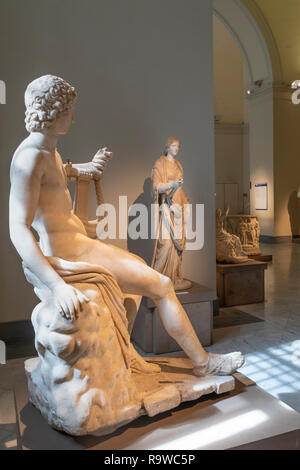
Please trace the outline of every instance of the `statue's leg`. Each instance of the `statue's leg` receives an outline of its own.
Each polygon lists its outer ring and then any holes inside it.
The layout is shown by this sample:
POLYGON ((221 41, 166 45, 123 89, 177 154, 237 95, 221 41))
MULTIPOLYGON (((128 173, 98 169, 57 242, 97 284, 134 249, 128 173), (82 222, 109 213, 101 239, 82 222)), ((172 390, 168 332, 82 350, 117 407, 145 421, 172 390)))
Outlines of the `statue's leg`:
POLYGON ((99 241, 95 241, 82 260, 105 267, 114 275, 122 291, 127 294, 131 294, 143 296, 151 298, 156 304, 164 326, 169 334, 180 346, 190 358, 195 366, 205 361, 207 357, 207 353, 203 348, 197 336, 187 315, 179 301, 176 295, 170 278, 149 267, 144 261, 127 251, 117 247, 99 241))
POLYGON ((207 357, 207 353, 203 348, 186 313, 183 308, 176 295, 171 280, 167 277, 151 268, 145 263, 130 253, 126 251, 116 247, 97 242, 99 244, 92 256, 93 263, 96 263, 109 269, 116 278, 119 285, 124 293, 140 295, 151 298, 155 303, 159 312, 164 326, 169 334, 180 346, 190 358, 195 366, 205 361, 207 357))
MULTIPOLYGON (((176 296, 173 285, 170 279, 145 265, 142 262, 140 266, 136 266, 136 270, 139 274, 137 279, 132 276, 130 280, 131 287, 127 284, 128 289, 141 289, 140 294, 151 298, 155 302, 164 326, 169 335, 177 342, 191 360, 194 367, 194 373, 199 376, 211 374, 216 375, 230 375, 243 365, 244 359, 240 352, 231 353, 226 355, 207 353, 202 346, 184 309, 176 296)), ((130 265, 128 275, 129 279, 131 275, 129 273, 132 268, 130 265)))
MULTIPOLYGON (((115 277, 122 291, 130 294, 134 294, 148 297, 152 299, 157 307, 164 326, 169 335, 177 342, 191 360, 196 370, 202 375, 201 368, 207 366, 208 360, 213 361, 211 354, 206 352, 202 346, 187 315, 177 297, 174 290, 172 282, 169 278, 154 270, 145 263, 130 253, 117 247, 97 241, 94 250, 89 252, 88 259, 86 261, 101 265, 109 270, 115 277)), ((239 356, 234 361, 230 357, 228 360, 233 367, 229 370, 234 370, 241 366, 243 361, 239 352, 239 356)), ((209 374, 209 369, 204 371, 209 374)), ((226 356, 221 356, 222 359, 226 356)))

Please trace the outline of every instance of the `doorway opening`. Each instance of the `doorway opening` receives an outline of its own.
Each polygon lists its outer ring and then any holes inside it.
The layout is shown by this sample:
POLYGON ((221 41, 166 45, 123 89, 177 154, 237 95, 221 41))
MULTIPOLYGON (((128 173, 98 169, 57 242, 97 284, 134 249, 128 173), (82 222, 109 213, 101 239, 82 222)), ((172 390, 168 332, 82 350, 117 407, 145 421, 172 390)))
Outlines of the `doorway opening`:
POLYGON ((214 82, 215 104, 215 148, 216 206, 224 210, 229 206, 231 214, 248 213, 259 216, 262 234, 273 235, 274 225, 273 130, 273 83, 281 80, 281 71, 279 54, 269 27, 255 1, 251 0, 214 0, 214 82), (254 187, 266 183, 268 194, 268 208, 257 212, 254 187))

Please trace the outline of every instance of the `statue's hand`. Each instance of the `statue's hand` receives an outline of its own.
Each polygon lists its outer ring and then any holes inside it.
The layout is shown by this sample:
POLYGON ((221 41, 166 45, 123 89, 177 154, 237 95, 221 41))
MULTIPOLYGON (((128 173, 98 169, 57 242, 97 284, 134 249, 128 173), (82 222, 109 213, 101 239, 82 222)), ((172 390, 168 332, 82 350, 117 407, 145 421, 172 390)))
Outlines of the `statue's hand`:
POLYGON ((93 179, 97 180, 101 178, 103 174, 103 172, 106 166, 109 159, 112 158, 113 154, 114 153, 110 152, 105 146, 105 148, 99 149, 93 158, 91 163, 93 167, 94 175, 93 174, 93 179))
POLYGON ((113 155, 113 153, 108 151, 106 147, 105 148, 99 149, 91 161, 87 163, 77 164, 72 165, 72 168, 74 168, 74 173, 75 177, 82 175, 90 179, 97 180, 101 179, 104 170, 108 161, 113 155))
POLYGON ((183 178, 179 178, 178 180, 172 183, 172 189, 177 189, 183 185, 183 178))
POLYGON ((82 311, 84 302, 89 302, 89 299, 81 292, 77 289, 65 283, 60 283, 53 288, 52 292, 54 299, 54 301, 61 315, 65 318, 69 320, 74 320, 77 318, 79 311, 82 311))

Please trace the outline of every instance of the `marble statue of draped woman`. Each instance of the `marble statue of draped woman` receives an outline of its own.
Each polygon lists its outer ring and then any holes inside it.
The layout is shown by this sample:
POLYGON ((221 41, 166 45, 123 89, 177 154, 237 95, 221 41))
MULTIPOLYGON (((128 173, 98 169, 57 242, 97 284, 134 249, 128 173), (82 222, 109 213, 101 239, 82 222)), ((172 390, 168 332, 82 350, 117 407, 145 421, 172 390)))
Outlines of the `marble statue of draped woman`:
POLYGON ((166 144, 165 154, 156 160, 152 173, 152 180, 155 198, 155 202, 160 206, 158 236, 155 247, 152 265, 154 269, 169 277, 172 281, 176 290, 185 289, 191 287, 191 282, 183 279, 182 272, 182 256, 185 246, 185 233, 184 226, 186 221, 184 207, 189 201, 183 189, 183 170, 182 166, 176 158, 180 145, 179 139, 173 138, 169 138, 166 144), (169 236, 165 236, 168 232, 169 236))

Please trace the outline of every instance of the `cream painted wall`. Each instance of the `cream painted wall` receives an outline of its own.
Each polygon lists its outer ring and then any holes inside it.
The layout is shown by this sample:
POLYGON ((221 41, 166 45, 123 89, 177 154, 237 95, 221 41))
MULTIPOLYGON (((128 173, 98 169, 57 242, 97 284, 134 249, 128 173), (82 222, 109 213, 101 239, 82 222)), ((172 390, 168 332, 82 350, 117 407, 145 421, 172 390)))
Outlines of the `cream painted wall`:
MULTIPOLYGON (((300 173, 299 144, 297 136, 300 125, 300 106, 294 106, 291 102, 291 91, 287 88, 293 80, 300 78, 300 31, 299 27, 300 9, 300 0, 241 0, 256 20, 261 27, 271 55, 275 80, 274 89, 270 88, 263 93, 257 88, 249 103, 250 107, 249 112, 250 129, 249 134, 250 156, 250 179, 254 188, 255 183, 268 182, 269 186, 269 208, 267 212, 257 211, 262 223, 262 234, 277 237, 295 235, 299 235, 300 204, 295 195, 296 188, 300 185, 300 173), (280 55, 278 59, 277 47, 280 55), (281 85, 280 81, 286 82, 281 85), (261 9, 260 13, 257 7, 261 9)), ((254 189, 251 192, 251 211, 255 213, 254 189)), ((247 165, 244 156, 244 183, 248 179, 245 172, 247 165)), ((245 122, 247 122, 247 109, 244 113, 245 122)))
MULTIPOLYGON (((215 143, 216 183, 234 183, 238 184, 238 210, 241 211, 243 206, 243 196, 244 188, 249 188, 249 173, 248 150, 245 144, 244 122, 247 109, 244 93, 245 74, 243 57, 238 46, 230 33, 221 21, 214 15, 214 85, 215 115, 221 115, 221 121, 215 124, 215 143)), ((221 188, 217 185, 217 191, 221 188)))
POLYGON ((283 74, 283 82, 290 83, 300 77, 300 29, 299 25, 300 11, 300 4, 299 0, 255 0, 257 4, 261 9, 271 29, 278 47, 282 64, 283 74))
POLYGON ((300 106, 294 105, 291 101, 291 92, 288 90, 275 89, 274 94, 274 167, 275 189, 275 230, 276 236, 287 236, 291 235, 300 236, 300 201, 297 197, 297 190, 300 185, 300 171, 299 140, 300 118, 300 106))
POLYGON ((300 204, 296 197, 296 191, 300 183, 299 141, 298 137, 300 125, 300 106, 293 105, 291 101, 291 91, 287 88, 292 82, 300 77, 300 30, 299 26, 300 10, 300 2, 296 0, 256 0, 271 28, 279 50, 282 66, 283 80, 287 86, 286 88, 281 88, 275 85, 274 92, 274 200, 275 207, 274 220, 274 233, 277 237, 294 235, 299 236, 300 232, 300 204))
POLYGON ((244 67, 242 54, 237 44, 222 22, 214 15, 213 27, 214 29, 214 88, 215 110, 215 115, 221 115, 222 118, 221 123, 240 124, 244 121, 244 67))
POLYGON ((244 154, 244 150, 245 128, 243 124, 216 124, 215 129, 215 149, 216 171, 216 184, 229 183, 234 183, 238 184, 238 196, 237 211, 241 212, 243 208, 244 176, 244 164, 243 160, 244 154))
MULTIPOLYGON (((1 246, 1 291, 0 322, 29 318, 33 307, 37 302, 31 287, 25 281, 20 260, 9 240, 8 223, 9 169, 14 149, 25 136, 23 95, 26 83, 43 74, 52 73, 63 77, 77 87, 79 94, 76 112, 76 122, 68 135, 59 140, 59 148, 65 160, 69 158, 74 162, 87 161, 101 145, 109 145, 116 154, 103 179, 103 191, 107 202, 118 203, 118 195, 127 195, 129 204, 137 200, 150 201, 149 179, 153 163, 162 152, 166 137, 177 134, 182 140, 181 160, 183 164, 186 191, 192 203, 203 203, 205 207, 205 244, 203 250, 186 254, 184 262, 184 274, 192 279, 215 289, 215 223, 214 190, 213 113, 212 12, 210 0, 191 0, 187 3, 180 0, 87 0, 25 0, 1 0, 0 5, 0 40, 1 78, 7 83, 7 104, 0 106, 1 224, 0 236, 1 246)), ((132 243, 130 248, 145 256, 149 256, 149 246, 136 246, 132 243)))

